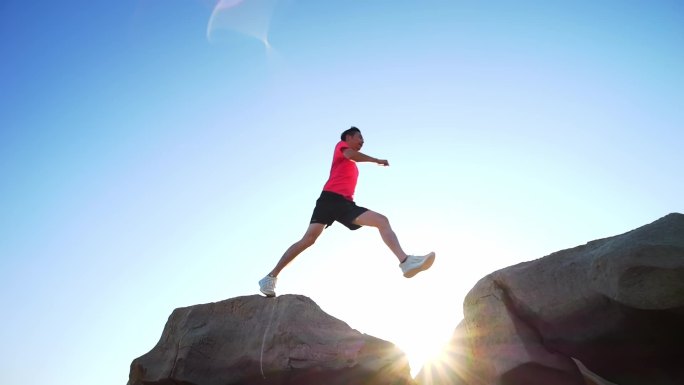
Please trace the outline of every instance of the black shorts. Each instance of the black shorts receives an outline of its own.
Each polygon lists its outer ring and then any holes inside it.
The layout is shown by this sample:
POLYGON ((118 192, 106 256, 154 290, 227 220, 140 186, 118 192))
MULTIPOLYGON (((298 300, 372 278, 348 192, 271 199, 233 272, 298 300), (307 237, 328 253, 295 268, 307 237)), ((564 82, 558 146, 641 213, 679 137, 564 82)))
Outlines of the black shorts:
POLYGON ((352 223, 356 218, 368 210, 366 208, 357 206, 354 202, 343 197, 342 195, 327 191, 323 191, 317 201, 311 219, 310 223, 316 223, 325 224, 328 228, 334 221, 338 221, 351 230, 355 230, 362 227, 352 223))

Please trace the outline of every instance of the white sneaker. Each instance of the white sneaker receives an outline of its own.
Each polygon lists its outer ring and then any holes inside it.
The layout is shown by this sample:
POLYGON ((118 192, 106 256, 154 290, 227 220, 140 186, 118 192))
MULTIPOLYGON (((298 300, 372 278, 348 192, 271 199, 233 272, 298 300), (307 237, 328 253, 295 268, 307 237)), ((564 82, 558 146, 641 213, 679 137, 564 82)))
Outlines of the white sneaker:
POLYGON ((413 277, 418 273, 425 270, 429 269, 433 263, 435 258, 435 252, 431 252, 424 256, 419 256, 409 255, 405 261, 399 265, 402 270, 404 277, 409 278, 413 277))
POLYGON ((277 281, 277 277, 273 277, 269 275, 267 275, 259 281, 260 289, 261 292, 268 297, 273 297, 276 295, 274 289, 275 291, 275 286, 277 281))

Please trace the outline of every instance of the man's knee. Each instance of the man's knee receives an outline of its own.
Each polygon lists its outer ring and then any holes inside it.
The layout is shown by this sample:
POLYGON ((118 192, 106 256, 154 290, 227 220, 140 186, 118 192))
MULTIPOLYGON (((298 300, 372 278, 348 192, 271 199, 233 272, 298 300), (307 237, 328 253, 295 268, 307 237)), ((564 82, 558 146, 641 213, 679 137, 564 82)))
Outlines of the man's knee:
POLYGON ((383 215, 379 213, 375 212, 369 210, 360 215, 353 223, 358 225, 375 227, 381 230, 385 229, 390 228, 389 219, 383 215))
POLYGON ((310 236, 306 236, 302 238, 301 242, 304 246, 309 247, 313 245, 315 243, 316 239, 315 237, 310 236))
POLYGON ((319 235, 318 233, 306 233, 302 238, 300 242, 301 242, 308 247, 314 244, 317 239, 319 235))
POLYGON ((385 216, 381 214, 377 214, 376 220, 377 224, 377 226, 379 229, 390 228, 390 226, 389 219, 385 216))

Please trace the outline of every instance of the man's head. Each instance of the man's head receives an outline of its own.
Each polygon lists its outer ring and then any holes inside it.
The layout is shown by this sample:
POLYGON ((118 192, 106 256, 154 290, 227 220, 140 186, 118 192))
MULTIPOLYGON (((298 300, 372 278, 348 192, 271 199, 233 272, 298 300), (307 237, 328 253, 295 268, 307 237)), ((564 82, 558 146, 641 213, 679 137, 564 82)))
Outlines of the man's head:
POLYGON ((357 151, 363 146, 364 140, 362 135, 360 131, 357 127, 352 126, 341 134, 341 140, 347 142, 351 148, 357 151))

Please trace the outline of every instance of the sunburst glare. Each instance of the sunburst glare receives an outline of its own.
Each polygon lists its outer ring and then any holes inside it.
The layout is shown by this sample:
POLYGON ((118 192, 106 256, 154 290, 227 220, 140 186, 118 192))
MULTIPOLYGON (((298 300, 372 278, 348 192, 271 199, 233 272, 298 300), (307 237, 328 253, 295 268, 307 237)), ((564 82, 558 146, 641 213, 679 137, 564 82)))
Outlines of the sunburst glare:
POLYGON ((219 0, 214 7, 207 25, 206 36, 208 41, 212 42, 218 30, 230 30, 255 38, 263 43, 268 52, 272 49, 268 38, 268 34, 272 16, 278 0, 219 0))

